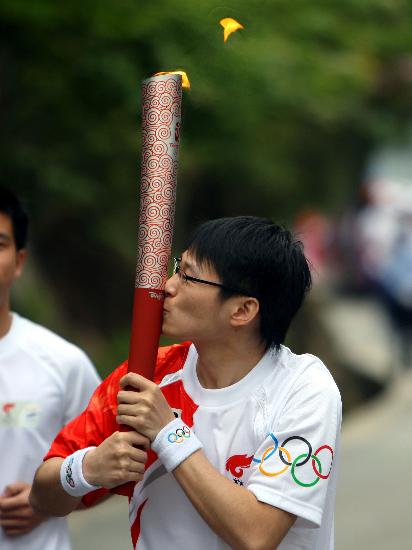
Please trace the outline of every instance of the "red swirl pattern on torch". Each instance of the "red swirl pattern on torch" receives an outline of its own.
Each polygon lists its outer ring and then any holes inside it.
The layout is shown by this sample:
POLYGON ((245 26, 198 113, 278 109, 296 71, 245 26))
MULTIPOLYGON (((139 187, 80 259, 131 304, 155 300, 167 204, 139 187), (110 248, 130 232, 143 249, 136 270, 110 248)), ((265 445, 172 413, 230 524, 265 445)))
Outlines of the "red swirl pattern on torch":
POLYGON ((172 242, 174 219, 178 153, 179 147, 179 131, 181 120, 181 103, 182 93, 180 75, 161 75, 147 80, 143 83, 142 94, 142 157, 137 267, 135 287, 163 290, 167 277, 167 266, 172 242))

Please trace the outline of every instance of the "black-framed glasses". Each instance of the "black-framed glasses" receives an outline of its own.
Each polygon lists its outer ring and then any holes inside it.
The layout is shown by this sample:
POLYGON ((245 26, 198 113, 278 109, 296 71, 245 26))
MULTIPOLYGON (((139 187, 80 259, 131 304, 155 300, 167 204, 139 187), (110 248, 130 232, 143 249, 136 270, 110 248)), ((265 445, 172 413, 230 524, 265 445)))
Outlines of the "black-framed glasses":
POLYGON ((181 258, 174 257, 174 263, 173 274, 178 274, 181 279, 185 281, 190 281, 209 285, 221 288, 224 290, 238 294, 244 295, 248 295, 250 294, 245 292, 238 289, 231 288, 219 283, 206 280, 190 276, 185 273, 180 266, 181 258))

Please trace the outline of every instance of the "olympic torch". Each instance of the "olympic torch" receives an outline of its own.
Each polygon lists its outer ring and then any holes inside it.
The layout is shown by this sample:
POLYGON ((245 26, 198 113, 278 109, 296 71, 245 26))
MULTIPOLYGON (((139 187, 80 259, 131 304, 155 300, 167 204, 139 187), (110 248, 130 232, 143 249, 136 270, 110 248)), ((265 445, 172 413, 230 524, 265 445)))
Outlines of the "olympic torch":
POLYGON ((144 81, 142 87, 142 118, 141 141, 142 153, 140 199, 140 207, 138 225, 138 250, 130 344, 128 370, 152 379, 156 362, 157 352, 162 323, 164 289, 168 274, 168 266, 171 250, 174 222, 177 173, 181 121, 182 75, 174 72, 154 76, 144 81))
MULTIPOLYGON (((138 223, 138 249, 128 366, 128 372, 135 372, 152 380, 155 369, 159 340, 161 332, 163 311, 164 289, 168 274, 168 267, 173 235, 179 145, 180 137, 182 89, 182 72, 159 74, 143 81, 142 87, 141 168, 140 203, 138 223)), ((128 496, 133 492, 134 483, 127 483, 113 489, 112 492, 128 496)), ((121 426, 122 432, 130 429, 126 426, 121 426)))

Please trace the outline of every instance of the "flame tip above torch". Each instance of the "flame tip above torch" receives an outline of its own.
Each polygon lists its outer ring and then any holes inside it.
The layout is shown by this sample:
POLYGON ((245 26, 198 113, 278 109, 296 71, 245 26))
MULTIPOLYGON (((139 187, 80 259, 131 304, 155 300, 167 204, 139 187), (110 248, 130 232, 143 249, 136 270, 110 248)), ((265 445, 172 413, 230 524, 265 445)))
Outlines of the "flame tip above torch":
POLYGON ((224 18, 219 21, 220 25, 223 27, 224 31, 224 42, 226 42, 231 34, 235 32, 240 29, 244 29, 244 27, 241 23, 234 19, 229 17, 230 18, 224 18))
POLYGON ((191 85, 188 77, 186 72, 182 70, 178 69, 179 70, 172 71, 158 72, 154 74, 154 76, 158 76, 170 74, 176 74, 181 76, 182 78, 182 88, 186 88, 190 89, 191 85))

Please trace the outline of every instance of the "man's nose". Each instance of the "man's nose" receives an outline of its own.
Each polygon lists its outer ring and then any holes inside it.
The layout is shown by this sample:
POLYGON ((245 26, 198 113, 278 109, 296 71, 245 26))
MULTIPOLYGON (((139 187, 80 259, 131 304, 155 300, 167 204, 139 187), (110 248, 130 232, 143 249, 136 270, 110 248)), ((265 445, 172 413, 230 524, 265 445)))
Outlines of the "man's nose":
POLYGON ((178 279, 178 275, 176 273, 167 279, 165 286, 165 292, 166 296, 173 296, 176 294, 177 290, 178 279))

